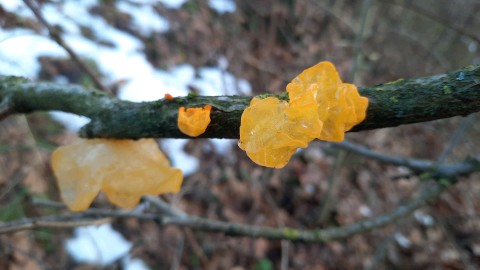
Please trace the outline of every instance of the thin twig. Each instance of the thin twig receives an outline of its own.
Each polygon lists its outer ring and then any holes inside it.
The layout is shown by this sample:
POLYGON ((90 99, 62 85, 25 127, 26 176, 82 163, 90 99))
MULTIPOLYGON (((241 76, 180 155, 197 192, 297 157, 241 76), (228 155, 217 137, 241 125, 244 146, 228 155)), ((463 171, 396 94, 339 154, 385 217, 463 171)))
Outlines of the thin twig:
POLYGON ((161 225, 175 225, 196 230, 215 232, 220 232, 228 235, 235 236, 261 237, 271 239, 311 242, 324 242, 347 238, 351 236, 389 225, 414 211, 428 202, 437 198, 449 185, 445 183, 440 183, 434 182, 416 198, 386 214, 382 215, 349 225, 333 228, 309 230, 304 230, 286 227, 282 228, 272 228, 259 226, 236 224, 208 219, 189 215, 185 218, 136 213, 126 211, 95 209, 90 209, 84 212, 80 213, 24 219, 5 223, 0 223, 0 234, 9 233, 22 230, 46 227, 52 227, 61 228, 85 225, 89 225, 96 222, 101 223, 110 222, 102 218, 136 218, 142 220, 156 220, 161 225))
POLYGON ((48 22, 42 14, 39 7, 30 0, 23 0, 26 5, 30 8, 36 17, 44 27, 46 27, 48 31, 51 38, 60 46, 65 49, 70 56, 85 73, 90 77, 97 88, 103 91, 109 93, 113 93, 110 89, 103 85, 95 73, 75 52, 63 39, 59 31, 49 24, 48 22))
POLYGON ((103 218, 93 219, 81 214, 70 214, 66 215, 50 216, 45 217, 33 218, 28 218, 6 223, 0 223, 0 234, 9 233, 24 230, 28 230, 40 228, 70 228, 91 225, 97 225, 111 222, 111 218, 107 216, 101 217, 103 218))
POLYGON ((453 150, 460 142, 463 138, 467 130, 472 124, 476 115, 472 114, 467 117, 462 119, 462 120, 454 132, 447 144, 438 158, 437 161, 438 164, 443 164, 448 157, 449 156, 450 156, 453 150))
POLYGON ((474 34, 467 31, 462 28, 445 21, 443 16, 439 16, 414 4, 415 3, 407 4, 407 5, 393 1, 379 0, 381 2, 385 4, 396 5, 404 9, 409 10, 435 21, 445 27, 470 38, 478 43, 480 43, 480 37, 479 37, 474 34))
POLYGON ((353 56, 352 67, 349 79, 350 83, 355 81, 355 77, 357 70, 361 49, 364 39, 365 28, 371 6, 372 6, 373 0, 363 0, 362 8, 361 13, 360 27, 356 35, 354 44, 353 49, 353 56))
POLYGON ((480 157, 472 158, 462 162, 447 164, 442 164, 440 165, 436 162, 390 155, 373 151, 363 146, 352 143, 348 141, 344 141, 342 142, 332 144, 333 146, 350 151, 350 152, 383 162, 398 166, 403 166, 417 172, 431 172, 436 178, 445 177, 453 177, 471 173, 480 169, 480 157))
POLYGON ((145 196, 144 198, 145 200, 153 205, 162 212, 169 216, 177 218, 186 218, 188 215, 184 212, 179 209, 178 209, 167 203, 157 196, 145 196))

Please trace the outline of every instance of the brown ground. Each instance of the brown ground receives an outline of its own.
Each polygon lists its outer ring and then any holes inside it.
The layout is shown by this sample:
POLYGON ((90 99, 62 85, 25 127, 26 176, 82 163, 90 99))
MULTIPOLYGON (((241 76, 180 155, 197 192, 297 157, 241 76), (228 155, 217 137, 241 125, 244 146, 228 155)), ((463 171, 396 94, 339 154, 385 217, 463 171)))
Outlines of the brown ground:
MULTIPOLYGON (((219 15, 209 9, 205 1, 190 0, 181 10, 170 10, 158 4, 157 11, 172 23, 172 32, 142 39, 146 45, 145 53, 154 65, 162 67, 185 63, 202 66, 215 64, 218 56, 225 55, 229 61, 229 71, 251 82, 254 93, 281 92, 289 81, 302 70, 322 60, 329 60, 335 63, 345 81, 353 81, 359 85, 371 85, 392 80, 439 73, 475 63, 480 65, 480 50, 476 50, 480 26, 480 2, 473 0, 383 1, 330 1, 284 0, 237 1, 237 11, 233 14, 219 15), (368 12, 362 12, 363 5, 370 3, 368 12), (365 31, 360 32, 361 21, 365 21, 365 31)), ((262 239, 237 238, 173 227, 161 228, 154 223, 128 219, 114 221, 114 226, 135 244, 131 255, 141 258, 154 269, 169 268, 183 238, 184 243, 180 269, 279 269, 282 257, 288 259, 288 269, 387 269, 461 269, 480 266, 480 201, 477 197, 480 187, 477 174, 461 181, 442 195, 441 199, 420 210, 435 220, 434 226, 424 226, 411 216, 384 229, 338 241, 320 244, 284 243, 262 239), (410 240, 410 246, 404 248, 391 236, 399 232, 410 240)), ((281 170, 266 169, 253 164, 240 149, 235 148, 225 157, 215 155, 204 148, 204 140, 193 140, 187 146, 189 152, 199 157, 202 163, 199 172, 186 178, 182 194, 174 198, 178 206, 191 214, 232 222, 271 226, 287 225, 298 228, 317 228, 349 224, 365 218, 360 209, 368 206, 373 216, 384 213, 413 197, 419 179, 402 177, 405 170, 337 150, 322 142, 313 143, 281 170), (334 183, 329 200, 326 204, 330 177, 334 183)), ((0 221, 57 213, 57 210, 31 205, 32 198, 39 197, 57 200, 58 196, 49 166, 49 153, 59 144, 69 140, 73 135, 66 134, 43 113, 12 117, 0 123, 0 221)), ((70 230, 39 229, 0 236, 0 269, 97 269, 91 266, 77 265, 65 254, 62 242, 72 234, 70 230)), ((349 139, 385 153, 429 159, 437 159, 462 119, 452 119, 351 134, 349 139)), ((457 161, 479 153, 480 124, 477 117, 469 126, 448 160, 457 161)), ((47 79, 58 73, 69 74, 71 82, 82 83, 80 71, 69 61, 58 59, 41 59, 44 68, 41 78, 47 79)), ((128 16, 115 11, 110 0, 91 11, 103 16, 119 29, 140 36, 130 25, 128 16)), ((0 9, 0 27, 11 27, 18 25, 40 29, 35 21, 23 20, 0 9)), ((109 207, 101 197, 95 205, 99 207, 109 207)), ((113 265, 107 269, 118 269, 120 265, 113 265)))

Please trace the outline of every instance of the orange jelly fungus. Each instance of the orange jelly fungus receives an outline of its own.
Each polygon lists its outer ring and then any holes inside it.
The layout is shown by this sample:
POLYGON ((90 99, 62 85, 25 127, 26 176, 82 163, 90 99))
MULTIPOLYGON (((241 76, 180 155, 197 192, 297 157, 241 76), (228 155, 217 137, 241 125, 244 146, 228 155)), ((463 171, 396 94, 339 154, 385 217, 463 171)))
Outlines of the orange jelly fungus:
POLYGON ((183 179, 182 172, 178 169, 170 167, 169 161, 159 149, 154 139, 145 139, 136 141, 131 140, 94 139, 90 140, 80 139, 73 144, 59 147, 52 153, 52 166, 61 194, 62 199, 72 211, 82 211, 88 208, 100 190, 105 192, 109 201, 118 206, 126 208, 131 208, 136 206, 142 196, 179 192, 183 179))
POLYGON ((264 99, 253 98, 249 107, 244 110, 241 119, 239 147, 246 151, 247 155, 256 163, 263 166, 280 168, 285 166, 295 151, 296 147, 302 146, 301 142, 289 141, 289 135, 283 132, 287 121, 287 117, 285 113, 288 103, 284 101, 280 101, 272 96, 264 99))
POLYGON ((243 113, 241 119, 239 147, 246 151, 247 155, 256 163, 263 166, 279 168, 284 167, 295 152, 297 148, 303 148, 321 131, 321 124, 316 116, 316 106, 311 102, 305 101, 305 106, 303 110, 296 108, 290 107, 286 101, 281 101, 274 97, 269 97, 264 99, 255 98, 251 101, 250 105, 243 113))
POLYGON ((164 99, 169 100, 170 101, 174 99, 172 95, 168 93, 164 95, 164 99))
POLYGON ((329 62, 322 62, 305 70, 287 85, 287 90, 290 102, 282 101, 274 97, 270 97, 263 99, 253 98, 248 108, 244 110, 241 119, 239 147, 247 152, 248 156, 256 163, 263 166, 280 168, 286 165, 297 148, 305 148, 311 140, 316 138, 329 141, 343 141, 344 133, 365 119, 368 99, 359 95, 356 87, 352 84, 347 84, 342 82, 333 64, 329 62))
POLYGON ((344 140, 344 133, 365 119, 368 105, 368 99, 360 96, 356 87, 352 84, 342 83, 338 73, 332 63, 328 62, 322 62, 305 70, 287 85, 287 90, 291 103, 307 94, 313 93, 318 105, 318 112, 319 118, 323 123, 323 128, 317 139, 338 142, 344 140))
POLYGON ((178 111, 178 118, 177 125, 181 132, 192 137, 196 137, 204 133, 208 126, 211 120, 210 117, 210 113, 213 106, 207 105, 202 108, 191 108, 185 109, 184 107, 180 107, 178 111))

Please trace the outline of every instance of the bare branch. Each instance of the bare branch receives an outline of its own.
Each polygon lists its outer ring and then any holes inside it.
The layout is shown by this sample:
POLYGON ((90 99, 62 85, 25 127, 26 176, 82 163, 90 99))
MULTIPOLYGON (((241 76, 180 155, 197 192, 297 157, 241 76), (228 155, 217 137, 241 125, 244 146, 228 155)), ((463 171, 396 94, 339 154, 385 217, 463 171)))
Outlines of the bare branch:
POLYGON ((238 236, 261 237, 271 239, 282 239, 295 241, 312 242, 323 242, 347 238, 351 236, 386 226, 407 215, 432 200, 436 199, 449 185, 445 183, 435 183, 428 187, 416 198, 386 214, 382 215, 349 225, 335 228, 308 230, 295 229, 287 227, 283 228, 273 228, 239 224, 235 224, 187 215, 179 217, 175 216, 162 216, 150 214, 145 214, 114 210, 90 209, 82 213, 68 214, 55 216, 32 218, 6 223, 0 223, 0 234, 9 233, 21 230, 31 229, 45 227, 58 227, 62 228, 66 227, 79 226, 79 224, 91 224, 97 222, 104 222, 103 218, 137 218, 143 220, 155 220, 161 225, 176 225, 197 230, 216 232, 220 232, 232 236, 238 236))
POLYGON ((470 38, 480 44, 480 36, 477 36, 478 33, 471 33, 467 31, 463 28, 446 21, 443 16, 439 16, 431 12, 416 5, 414 1, 408 2, 410 3, 405 4, 404 1, 399 2, 393 1, 380 0, 381 3, 400 6, 401 8, 412 11, 428 18, 435 21, 443 26, 452 30, 462 35, 470 38))
POLYGON ((373 151, 363 146, 352 143, 348 141, 343 141, 343 142, 331 144, 334 146, 363 156, 394 165, 406 167, 417 172, 430 172, 429 177, 437 178, 445 178, 456 177, 470 174, 479 170, 480 170, 480 157, 472 158, 468 159, 463 162, 448 164, 440 164, 436 162, 390 155, 373 151))
POLYGON ((90 225, 96 225, 111 222, 111 220, 109 217, 105 217, 98 219, 93 219, 86 216, 82 214, 66 214, 68 215, 54 216, 50 216, 34 218, 28 218, 7 223, 0 223, 0 234, 9 233, 24 230, 29 230, 39 228, 69 228, 90 225))
MULTIPOLYGON (((184 138, 188 137, 177 129, 177 114, 179 106, 198 107, 210 104, 213 108, 211 115, 212 120, 207 131, 198 138, 239 138, 240 119, 243 111, 248 105, 252 97, 230 96, 216 96, 212 97, 190 96, 152 102, 135 103, 116 99, 97 91, 92 91, 79 86, 40 82, 35 83, 21 78, 0 76, 0 104, 9 99, 15 113, 25 113, 43 110, 58 110, 88 117, 93 120, 80 131, 81 137, 94 138, 129 138, 133 139, 144 138, 184 138)), ((409 80, 401 80, 371 87, 359 88, 362 95, 368 97, 370 102, 366 119, 351 131, 357 131, 396 126, 404 124, 421 122, 461 115, 463 116, 480 111, 480 66, 472 66, 449 73, 409 80)), ((279 95, 281 99, 286 99, 286 95, 279 95)))

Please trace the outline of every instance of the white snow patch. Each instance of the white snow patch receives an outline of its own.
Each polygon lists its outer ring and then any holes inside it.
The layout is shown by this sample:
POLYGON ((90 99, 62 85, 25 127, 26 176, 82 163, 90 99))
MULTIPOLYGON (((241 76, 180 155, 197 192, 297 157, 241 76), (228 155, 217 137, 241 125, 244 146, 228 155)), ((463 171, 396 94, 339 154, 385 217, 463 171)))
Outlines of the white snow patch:
POLYGON ((35 35, 32 31, 23 29, 15 29, 7 31, 0 29, 0 74, 7 75, 25 76, 31 78, 35 78, 40 69, 40 65, 37 60, 39 56, 62 57, 66 57, 66 52, 59 46, 48 38, 43 36, 35 35))
POLYGON ((422 225, 428 227, 429 227, 433 226, 434 222, 434 220, 432 216, 424 213, 424 212, 420 210, 416 210, 414 213, 414 216, 417 221, 418 222, 422 225))
POLYGON ((34 18, 34 15, 30 9, 25 5, 23 1, 19 0, 0 0, 0 4, 5 10, 9 12, 14 13, 18 16, 25 18, 34 18))
POLYGON ((122 262, 123 270, 146 270, 150 269, 143 261, 137 258, 132 258, 129 256, 128 256, 122 260, 122 262))
POLYGON ((396 232, 394 235, 394 238, 395 240, 402 248, 407 249, 411 247, 411 241, 401 233, 400 232, 396 232))
POLYGON ((156 32, 165 32, 169 30, 170 26, 168 21, 158 14, 155 11, 152 6, 146 5, 134 5, 123 1, 117 3, 117 8, 122 11, 132 16, 135 25, 143 36, 149 36, 156 32))
POLYGON ((247 81, 242 79, 238 80, 232 74, 217 67, 205 67, 199 69, 199 78, 193 80, 191 84, 196 87, 200 89, 202 95, 212 96, 219 95, 233 95, 238 94, 247 95, 251 93, 251 86, 247 81))
POLYGON ((208 139, 212 142, 213 146, 214 144, 215 152, 221 155, 224 155, 230 152, 232 145, 236 143, 237 142, 236 140, 226 139, 208 139))
POLYGON ((209 6, 217 12, 221 14, 226 13, 231 13, 235 11, 236 9, 236 4, 234 0, 209 0, 209 6))
POLYGON ((76 228, 74 231, 75 236, 65 242, 65 247, 69 254, 78 262, 106 266, 123 257, 129 252, 133 245, 128 241, 118 232, 112 229, 111 224, 103 224, 99 226, 88 226, 76 228))
POLYGON ((359 208, 359 210, 360 214, 364 217, 371 217, 372 215, 372 211, 370 207, 369 209, 369 207, 365 205, 361 205, 359 208))
POLYGON ((51 117, 64 126, 69 131, 73 133, 76 132, 82 127, 90 122, 90 119, 86 117, 64 112, 56 111, 51 111, 50 113, 51 117))
POLYGON ((187 154, 183 151, 183 147, 184 147, 188 140, 189 139, 162 139, 161 144, 162 148, 170 158, 172 162, 172 166, 181 169, 184 175, 190 175, 197 171, 199 166, 199 162, 197 158, 187 154))

